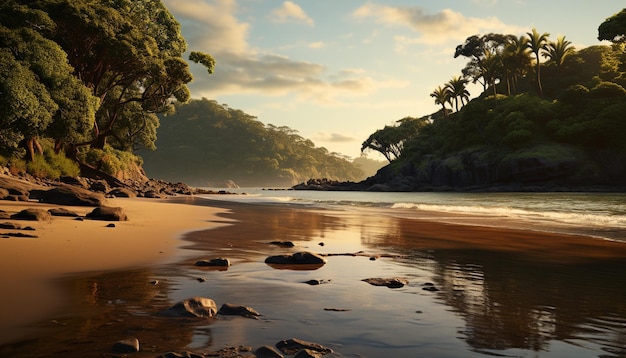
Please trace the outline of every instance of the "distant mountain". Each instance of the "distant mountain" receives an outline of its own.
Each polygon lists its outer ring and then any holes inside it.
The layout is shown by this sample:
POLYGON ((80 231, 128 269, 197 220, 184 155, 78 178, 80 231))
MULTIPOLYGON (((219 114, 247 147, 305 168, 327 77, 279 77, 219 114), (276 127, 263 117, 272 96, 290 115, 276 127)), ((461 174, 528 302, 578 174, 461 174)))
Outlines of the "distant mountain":
POLYGON ((175 113, 160 118, 155 151, 143 151, 139 153, 143 158, 145 171, 149 177, 171 181, 182 181, 194 186, 213 187, 222 187, 226 185, 287 187, 311 178, 327 178, 332 180, 351 181, 365 179, 364 173, 359 167, 340 155, 333 153, 322 147, 316 147, 312 141, 302 137, 294 130, 288 127, 277 127, 270 124, 266 125, 240 110, 204 98, 199 100, 192 100, 185 104, 175 104, 175 113))

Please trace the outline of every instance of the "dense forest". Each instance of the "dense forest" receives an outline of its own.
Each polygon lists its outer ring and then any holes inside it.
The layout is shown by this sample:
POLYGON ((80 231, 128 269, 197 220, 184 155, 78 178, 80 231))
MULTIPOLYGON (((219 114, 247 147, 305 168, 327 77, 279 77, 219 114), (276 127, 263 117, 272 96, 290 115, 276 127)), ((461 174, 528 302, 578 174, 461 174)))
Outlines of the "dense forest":
MULTIPOLYGON (((218 187, 233 183, 242 186, 267 186, 286 187, 313 177, 321 177, 337 180, 363 180, 365 176, 360 164, 374 161, 363 158, 353 162, 336 153, 330 153, 324 147, 316 147, 312 141, 302 137, 293 129, 283 126, 265 125, 252 116, 212 100, 203 99, 175 105, 175 113, 162 118, 155 151, 140 151, 144 161, 144 168, 149 176, 172 181, 181 180, 192 185, 218 187)), ((370 175, 375 172, 370 170, 370 175)))
POLYGON ((506 190, 543 187, 554 190, 597 186, 626 187, 626 51, 626 8, 598 26, 598 40, 609 40, 613 45, 598 45, 576 50, 563 35, 551 42, 549 35, 533 29, 524 35, 489 34, 471 36, 456 48, 455 56, 463 56, 470 59, 460 76, 455 76, 447 83, 436 88, 430 95, 441 108, 437 113, 421 117, 407 117, 372 134, 363 144, 362 150, 377 150, 392 162, 365 185, 385 184, 382 190, 440 190, 502 188, 506 190), (467 86, 471 82, 482 85, 483 93, 470 101, 467 86))

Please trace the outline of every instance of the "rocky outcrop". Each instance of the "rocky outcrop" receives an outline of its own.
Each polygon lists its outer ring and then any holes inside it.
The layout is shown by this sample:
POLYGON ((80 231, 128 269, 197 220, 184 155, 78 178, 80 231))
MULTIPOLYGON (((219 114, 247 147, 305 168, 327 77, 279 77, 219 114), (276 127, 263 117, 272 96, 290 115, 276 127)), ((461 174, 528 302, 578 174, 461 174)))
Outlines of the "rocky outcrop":
POLYGON ((218 314, 223 315, 236 315, 245 317, 250 318, 255 318, 261 315, 257 311, 250 307, 240 305, 236 305, 228 303, 224 303, 219 309, 218 314))
POLYGON ((128 218, 124 209, 120 207, 106 207, 102 206, 100 207, 94 208, 91 212, 86 215, 86 217, 93 220, 112 221, 127 221, 128 218))
POLYGON ((332 349, 319 344, 306 341, 294 338, 277 342, 276 347, 282 352, 289 355, 294 355, 303 350, 307 350, 312 351, 323 354, 328 354, 333 353, 332 349))
POLYGON ((626 191, 626 183, 622 180, 626 175, 626 163, 602 151, 590 152, 570 145, 552 144, 544 144, 532 147, 514 150, 504 148, 486 147, 467 150, 445 156, 430 155, 417 158, 398 160, 378 171, 376 175, 358 183, 346 182, 338 182, 322 179, 313 179, 292 188, 298 190, 324 190, 396 192, 423 191, 626 191))

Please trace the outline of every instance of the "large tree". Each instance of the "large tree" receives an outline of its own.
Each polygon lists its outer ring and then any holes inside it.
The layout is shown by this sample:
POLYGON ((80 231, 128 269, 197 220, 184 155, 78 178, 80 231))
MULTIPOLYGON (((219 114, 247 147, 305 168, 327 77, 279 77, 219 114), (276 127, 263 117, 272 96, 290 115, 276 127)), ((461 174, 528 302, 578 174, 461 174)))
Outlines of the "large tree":
POLYGON ((623 9, 618 13, 608 18, 599 26, 598 31, 598 41, 606 40, 615 43, 622 43, 626 42, 626 9, 623 9))
POLYGON ((540 56, 541 52, 545 50, 548 41, 549 33, 544 33, 540 34, 534 27, 532 31, 527 33, 529 41, 527 45, 529 49, 533 52, 535 56, 536 66, 536 73, 537 89, 539 97, 543 97, 543 91, 541 82, 540 67, 540 56))
POLYGON ((83 139, 93 124, 97 102, 90 92, 77 78, 72 75, 73 69, 68 63, 66 53, 53 41, 47 38, 55 29, 55 25, 45 12, 27 7, 12 0, 0 3, 0 50, 2 79, 0 83, 1 90, 0 103, 1 111, 0 124, 3 134, 0 140, 7 151, 16 149, 16 141, 20 141, 27 150, 26 157, 33 160, 34 154, 43 152, 37 138, 44 135, 53 138, 58 143, 68 139, 83 139))
POLYGON ((439 86, 432 92, 431 92, 430 96, 434 98, 435 104, 441 105, 442 107, 442 113, 445 118, 447 115, 447 111, 448 111, 445 104, 450 103, 451 99, 450 90, 447 86, 441 87, 443 86, 439 86))
POLYGON ((454 99, 455 105, 455 111, 459 112, 459 99, 462 106, 465 101, 469 100, 469 96, 470 94, 466 86, 468 84, 469 80, 468 80, 462 76, 453 76, 453 78, 445 85, 449 92, 450 99, 454 99))
MULTIPOLYGON (((190 95, 186 84, 193 79, 182 54, 186 51, 186 43, 180 33, 180 26, 160 1, 144 0, 41 0, 36 2, 24 1, 34 7, 46 11, 57 25, 52 38, 67 52, 70 63, 75 69, 74 73, 92 92, 101 101, 94 128, 94 137, 85 143, 97 148, 103 148, 109 136, 116 135, 116 124, 123 114, 127 116, 130 105, 134 109, 151 113, 160 113, 168 110, 173 99, 183 102, 188 100, 190 95)), ((211 74, 214 64, 213 58, 205 54, 193 53, 192 60, 203 63, 211 74)))
POLYGON ((556 66, 557 72, 557 80, 560 86, 561 74, 561 69, 565 61, 569 56, 575 52, 575 48, 571 44, 571 42, 565 39, 565 36, 559 35, 556 42, 549 42, 545 49, 543 56, 547 58, 556 66))
POLYGON ((409 140, 417 136, 421 129, 430 123, 426 117, 418 118, 410 117, 406 117, 397 121, 395 126, 385 126, 382 130, 381 128, 367 138, 362 144, 361 152, 370 149, 380 153, 390 162, 398 158, 402 155, 405 143, 409 140))

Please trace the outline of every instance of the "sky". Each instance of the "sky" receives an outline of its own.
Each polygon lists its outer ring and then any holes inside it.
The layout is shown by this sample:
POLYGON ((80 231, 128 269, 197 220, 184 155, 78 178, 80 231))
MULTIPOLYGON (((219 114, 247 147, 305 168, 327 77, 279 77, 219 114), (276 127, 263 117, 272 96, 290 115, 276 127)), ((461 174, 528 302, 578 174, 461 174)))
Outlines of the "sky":
MULTIPOLYGON (((494 32, 521 35, 535 28, 541 33, 549 33, 551 42, 562 34, 578 49, 597 44, 597 28, 602 22, 625 7, 621 0, 578 1, 564 0, 408 0, 385 1, 335 0, 163 0, 164 4, 179 22, 190 51, 199 51, 212 55, 216 61, 215 71, 210 76, 204 67, 190 63, 194 79, 189 85, 193 99, 208 98, 254 116, 263 123, 289 127, 330 152, 354 158, 361 154, 361 145, 372 133, 407 116, 420 117, 439 110, 430 94, 434 89, 460 74, 468 59, 461 57, 454 59, 455 48, 470 36, 494 32)), ((479 95, 477 87, 471 90, 472 97, 479 95)))

